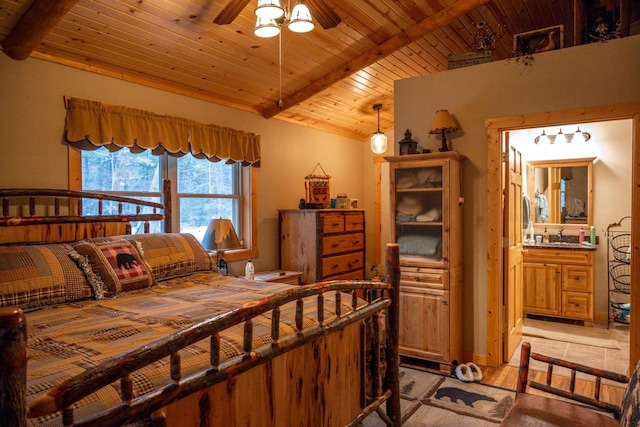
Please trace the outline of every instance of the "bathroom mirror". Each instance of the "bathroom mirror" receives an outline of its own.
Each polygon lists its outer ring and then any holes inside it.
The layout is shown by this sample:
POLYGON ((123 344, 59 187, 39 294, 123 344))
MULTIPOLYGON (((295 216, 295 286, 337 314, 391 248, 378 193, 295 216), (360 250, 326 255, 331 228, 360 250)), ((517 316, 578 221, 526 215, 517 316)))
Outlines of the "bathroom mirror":
POLYGON ((585 159, 542 161, 529 161, 527 171, 527 193, 530 197, 531 207, 531 218, 535 225, 559 225, 571 227, 584 227, 592 225, 593 199, 592 186, 594 157, 585 159))

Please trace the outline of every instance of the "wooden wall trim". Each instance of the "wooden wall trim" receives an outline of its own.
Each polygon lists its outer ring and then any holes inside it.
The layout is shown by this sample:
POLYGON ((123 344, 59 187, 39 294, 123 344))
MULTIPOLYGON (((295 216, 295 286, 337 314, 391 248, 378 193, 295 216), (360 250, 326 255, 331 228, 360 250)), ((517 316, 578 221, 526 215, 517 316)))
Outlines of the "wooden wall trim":
MULTIPOLYGON (((497 367, 502 364, 502 326, 503 321, 502 304, 503 283, 502 266, 503 255, 502 246, 503 215, 502 210, 502 146, 500 138, 503 131, 535 127, 555 125, 566 123, 579 123, 626 119, 632 119, 632 160, 633 164, 632 175, 632 245, 631 282, 640 283, 640 205, 640 151, 637 146, 640 141, 640 102, 574 109, 554 112, 546 112, 489 119, 485 121, 487 132, 487 287, 487 366, 497 367)), ((640 321, 636 321, 637 311, 631 313, 630 332, 630 340, 631 344, 629 366, 631 371, 640 357, 640 321)), ((630 300, 633 306, 640 307, 640 292, 632 286, 630 300)))
MULTIPOLYGON (((631 225, 632 231, 631 242, 633 247, 630 274, 631 274, 630 283, 640 284, 640 173, 640 149, 637 148, 640 143, 640 102, 638 108, 632 122, 632 160, 633 164, 632 173, 632 214, 631 225)), ((632 287, 630 301, 632 306, 637 307, 631 314, 630 341, 630 351, 629 372, 633 371, 635 365, 640 358, 640 319, 638 316, 638 308, 640 308, 640 292, 636 287, 632 287)))

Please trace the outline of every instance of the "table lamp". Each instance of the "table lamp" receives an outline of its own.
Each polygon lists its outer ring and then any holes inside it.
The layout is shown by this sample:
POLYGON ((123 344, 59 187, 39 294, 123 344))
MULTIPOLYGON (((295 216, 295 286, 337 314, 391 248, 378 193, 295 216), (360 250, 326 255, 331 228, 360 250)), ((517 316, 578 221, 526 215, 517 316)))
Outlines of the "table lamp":
POLYGON ((212 219, 205 233, 202 243, 205 248, 216 251, 216 264, 220 273, 226 275, 228 271, 227 267, 227 263, 224 257, 224 250, 240 248, 241 244, 234 228, 231 220, 219 218, 217 219, 212 219))

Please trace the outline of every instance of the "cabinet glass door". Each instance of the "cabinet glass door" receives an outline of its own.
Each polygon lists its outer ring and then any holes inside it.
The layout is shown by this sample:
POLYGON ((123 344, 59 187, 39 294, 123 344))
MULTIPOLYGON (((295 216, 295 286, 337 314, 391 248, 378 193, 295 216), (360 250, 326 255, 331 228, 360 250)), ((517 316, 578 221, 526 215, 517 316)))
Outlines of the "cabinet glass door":
POLYGON ((400 255, 406 258, 416 257, 423 261, 443 262, 447 258, 446 249, 443 245, 446 214, 444 210, 443 202, 446 198, 444 180, 447 173, 442 162, 436 165, 426 165, 407 167, 396 167, 394 171, 394 183, 395 211, 393 215, 395 241, 399 244, 400 255))

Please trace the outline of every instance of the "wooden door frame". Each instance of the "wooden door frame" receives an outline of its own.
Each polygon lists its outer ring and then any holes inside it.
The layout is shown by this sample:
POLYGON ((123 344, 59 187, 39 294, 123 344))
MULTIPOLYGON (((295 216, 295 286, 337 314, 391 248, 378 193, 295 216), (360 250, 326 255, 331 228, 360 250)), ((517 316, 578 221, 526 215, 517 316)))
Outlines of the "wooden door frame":
MULTIPOLYGON (((488 119, 484 121, 487 132, 487 321, 486 366, 497 367, 502 364, 502 334, 503 314, 502 310, 503 292, 503 251, 502 170, 502 132, 519 129, 559 125, 567 123, 580 123, 627 119, 632 119, 632 202, 631 206, 632 220, 631 229, 632 257, 630 279, 632 283, 640 283, 640 149, 636 146, 640 141, 640 102, 629 103, 514 116, 488 119)), ((640 321, 635 321, 638 311, 633 311, 631 315, 630 330, 630 352, 629 363, 630 373, 640 357, 640 321)), ((640 292, 632 286, 630 298, 632 306, 640 307, 640 292)))

